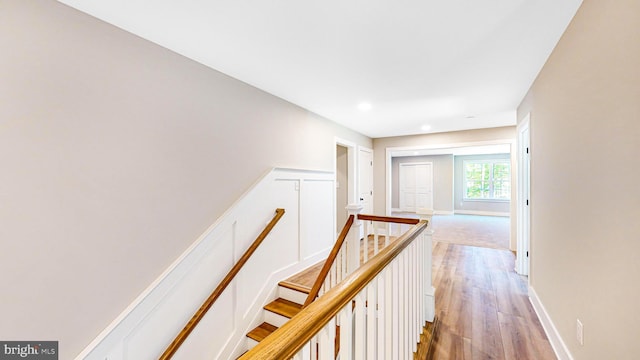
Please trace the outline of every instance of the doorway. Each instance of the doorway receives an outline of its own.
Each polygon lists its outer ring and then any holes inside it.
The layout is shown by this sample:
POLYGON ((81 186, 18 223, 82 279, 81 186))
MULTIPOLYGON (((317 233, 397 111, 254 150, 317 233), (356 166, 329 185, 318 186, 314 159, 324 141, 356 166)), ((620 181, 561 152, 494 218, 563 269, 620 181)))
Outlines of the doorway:
POLYGON ((338 230, 346 222, 348 215, 346 208, 349 203, 348 196, 348 188, 349 178, 348 170, 349 166, 348 155, 348 148, 338 144, 336 146, 336 181, 335 185, 336 191, 336 223, 338 230))
POLYGON ((335 216, 335 221, 336 235, 341 231, 346 221, 348 215, 346 209, 347 205, 357 203, 358 196, 356 184, 357 176, 357 167, 356 169, 358 155, 357 144, 340 138, 335 138, 335 142, 334 169, 336 177, 335 182, 334 202, 336 205, 335 216))

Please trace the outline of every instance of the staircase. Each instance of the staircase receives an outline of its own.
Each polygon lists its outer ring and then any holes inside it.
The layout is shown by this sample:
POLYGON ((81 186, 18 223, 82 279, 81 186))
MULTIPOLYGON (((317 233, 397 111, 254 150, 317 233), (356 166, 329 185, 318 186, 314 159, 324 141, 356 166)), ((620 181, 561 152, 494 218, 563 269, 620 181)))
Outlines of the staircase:
POLYGON ((264 322, 252 330, 247 335, 247 350, 252 348, 298 313, 302 309, 302 305, 305 301, 310 291, 314 281, 321 269, 323 261, 286 280, 282 281, 278 284, 277 299, 264 306, 264 322))
MULTIPOLYGON (((264 306, 263 322, 247 334, 246 347, 248 351, 252 349, 268 336, 285 324, 302 310, 302 306, 310 293, 315 281, 323 268, 324 262, 321 262, 286 280, 282 281, 278 284, 277 299, 264 306)), ((399 341, 393 342, 393 350, 391 350, 390 343, 377 341, 375 337, 368 339, 369 343, 367 348, 353 348, 347 344, 350 353, 352 350, 355 357, 365 357, 367 352, 384 356, 382 350, 377 349, 377 344, 386 344, 386 351, 398 352, 402 358, 418 360, 429 359, 434 355, 432 349, 434 341, 437 341, 438 320, 436 317, 433 322, 425 322, 421 331, 413 330, 404 323, 397 323, 393 326, 405 326, 404 330, 407 335, 411 334, 417 341, 417 346, 411 346, 408 342, 399 341)), ((361 245, 355 254, 360 253, 360 263, 365 262, 376 255, 378 251, 392 243, 397 247, 396 242, 401 245, 413 240, 416 235, 403 235, 401 241, 387 233, 387 236, 369 235, 366 240, 360 240, 361 245)), ((354 313, 347 313, 351 320, 347 319, 347 324, 356 319, 355 314, 359 312, 361 320, 363 316, 370 318, 378 318, 377 312, 385 310, 376 306, 373 310, 368 306, 370 302, 365 299, 356 300, 354 297, 350 304, 354 313), (359 308, 355 303, 360 302, 359 308)), ((319 357, 322 349, 335 351, 335 358, 337 358, 342 344, 345 340, 345 336, 340 337, 341 327, 334 324, 329 326, 335 326, 336 336, 329 337, 333 343, 329 346, 319 343, 314 345, 319 357)), ((352 333, 355 341, 356 335, 363 338, 362 342, 366 342, 365 336, 367 328, 383 325, 377 320, 371 323, 367 322, 361 325, 364 332, 355 334, 354 330, 358 326, 347 326, 346 334, 352 333)), ((416 302, 406 304, 410 300, 406 302, 402 302, 406 307, 405 314, 418 314, 416 302), (407 310, 413 306, 414 311, 407 310)), ((400 316, 397 312, 398 307, 394 307, 390 310, 385 309, 389 315, 400 316)), ((268 341, 270 347, 280 339, 276 337, 268 341)), ((380 331, 389 331, 390 325, 385 328, 378 328, 378 334, 384 334, 380 331)), ((415 276, 410 279, 415 284, 422 283, 417 281, 415 276)), ((263 351, 266 344, 261 344, 258 351, 263 351)), ((400 290, 402 290, 406 297, 408 286, 400 290)), ((422 254, 422 250, 414 252, 410 255, 422 254)), ((318 303, 314 302, 309 306, 309 310, 318 303)), ((254 356, 257 351, 253 350, 250 355, 254 356)), ((299 317, 291 321, 300 322, 299 317)), ((429 270, 427 279, 432 278, 429 270)), ((427 242, 428 248, 431 249, 431 243, 427 242)), ((310 312, 305 310, 305 318, 310 312)), ((387 307, 392 304, 387 300, 387 307)), ((340 304, 340 306, 349 306, 348 301, 346 305, 340 304)), ((395 296, 393 301, 399 301, 395 296)), ((391 324, 389 319, 386 324, 391 324)), ((383 256, 389 256, 389 252, 383 256)), ((419 263, 418 259, 413 263, 419 263)), ((330 333, 334 330, 329 328, 330 333)), ((386 290, 390 289, 388 284, 386 290)), ((346 340, 351 337, 347 335, 346 340)), ((328 305, 324 303, 320 306, 328 305)), ((415 229, 411 231, 420 231, 415 229)), ((372 263, 376 263, 375 259, 372 263)), ((349 344, 349 340, 345 342, 349 344)))

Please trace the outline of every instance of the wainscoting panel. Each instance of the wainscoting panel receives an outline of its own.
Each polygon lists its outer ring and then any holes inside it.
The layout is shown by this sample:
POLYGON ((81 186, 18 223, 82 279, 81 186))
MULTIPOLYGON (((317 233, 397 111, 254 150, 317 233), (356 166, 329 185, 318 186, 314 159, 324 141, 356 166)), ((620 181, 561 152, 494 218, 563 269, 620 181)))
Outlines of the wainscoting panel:
POLYGON ((326 257, 334 240, 335 217, 334 190, 334 173, 327 172, 287 169, 274 169, 267 174, 246 193, 193 244, 75 359, 120 360, 157 359, 274 215, 276 208, 284 208, 286 213, 235 279, 177 352, 173 359, 233 359, 245 350, 245 333, 262 321, 262 306, 274 298, 277 282, 294 274, 326 257))

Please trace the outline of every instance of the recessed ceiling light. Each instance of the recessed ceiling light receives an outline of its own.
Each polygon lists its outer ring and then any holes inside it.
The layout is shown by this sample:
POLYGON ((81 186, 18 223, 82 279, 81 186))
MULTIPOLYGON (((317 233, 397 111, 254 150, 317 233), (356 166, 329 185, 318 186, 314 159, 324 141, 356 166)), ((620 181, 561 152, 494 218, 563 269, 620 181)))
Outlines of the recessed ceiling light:
POLYGON ((421 128, 422 131, 429 131, 431 128, 431 126, 429 125, 423 125, 421 128))
POLYGON ((358 105, 358 109, 361 111, 367 111, 371 110, 372 106, 370 103, 364 102, 359 104, 358 105))

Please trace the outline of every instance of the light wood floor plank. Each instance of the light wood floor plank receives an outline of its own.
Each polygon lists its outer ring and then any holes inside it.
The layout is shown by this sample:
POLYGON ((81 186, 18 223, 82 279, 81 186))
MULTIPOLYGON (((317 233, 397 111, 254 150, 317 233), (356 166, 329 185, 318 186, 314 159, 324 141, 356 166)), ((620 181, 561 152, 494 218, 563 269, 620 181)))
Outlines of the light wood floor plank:
POLYGON ((431 360, 454 359, 470 359, 539 360, 556 359, 553 351, 528 299, 526 278, 514 273, 514 254, 507 250, 493 249, 446 243, 434 242, 433 253, 434 263, 434 285, 436 289, 436 311, 441 323, 433 345, 432 352, 427 358, 431 360))

